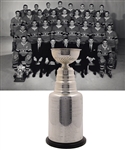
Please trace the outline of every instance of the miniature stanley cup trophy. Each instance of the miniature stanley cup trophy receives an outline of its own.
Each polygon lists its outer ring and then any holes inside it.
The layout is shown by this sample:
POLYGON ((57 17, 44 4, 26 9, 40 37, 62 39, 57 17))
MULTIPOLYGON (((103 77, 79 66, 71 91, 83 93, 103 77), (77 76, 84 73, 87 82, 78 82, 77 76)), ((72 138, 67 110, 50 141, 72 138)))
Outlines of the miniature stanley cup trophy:
POLYGON ((83 138, 83 105, 82 94, 78 92, 77 91, 75 79, 74 70, 68 65, 73 62, 78 58, 80 51, 80 49, 65 48, 54 48, 51 50, 53 58, 58 62, 62 64, 62 67, 58 69, 57 74, 54 92, 50 93, 49 98, 49 134, 47 138, 46 139, 47 144, 54 147, 61 148, 74 148, 79 147, 85 144, 86 140, 84 136, 83 138))

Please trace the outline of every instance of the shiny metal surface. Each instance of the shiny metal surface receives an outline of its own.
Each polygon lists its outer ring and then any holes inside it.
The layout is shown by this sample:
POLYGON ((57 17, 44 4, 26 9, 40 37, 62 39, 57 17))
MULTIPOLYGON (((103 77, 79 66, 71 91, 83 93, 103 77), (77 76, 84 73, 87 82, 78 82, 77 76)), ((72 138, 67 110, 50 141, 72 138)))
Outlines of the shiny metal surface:
POLYGON ((52 54, 55 60, 61 63, 62 67, 58 69, 57 74, 54 92, 50 93, 49 98, 49 136, 48 136, 50 140, 61 143, 71 143, 79 141, 83 138, 83 105, 82 94, 78 92, 77 91, 74 73, 74 70, 68 65, 77 59, 79 55, 80 49, 52 49, 52 54), (67 50, 66 51, 66 52, 63 51, 67 50))

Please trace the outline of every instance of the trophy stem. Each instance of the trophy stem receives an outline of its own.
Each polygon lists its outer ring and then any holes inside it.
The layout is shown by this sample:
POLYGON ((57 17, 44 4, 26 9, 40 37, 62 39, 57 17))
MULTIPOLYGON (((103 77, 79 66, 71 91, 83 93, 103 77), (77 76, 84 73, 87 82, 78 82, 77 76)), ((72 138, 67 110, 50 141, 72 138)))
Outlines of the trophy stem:
POLYGON ((63 64, 62 63, 61 69, 60 67, 57 71, 57 74, 55 86, 55 90, 53 91, 57 92, 62 93, 66 95, 72 92, 75 93, 73 92, 77 92, 77 90, 75 78, 74 71, 69 65, 70 64, 65 64, 67 63, 63 64))

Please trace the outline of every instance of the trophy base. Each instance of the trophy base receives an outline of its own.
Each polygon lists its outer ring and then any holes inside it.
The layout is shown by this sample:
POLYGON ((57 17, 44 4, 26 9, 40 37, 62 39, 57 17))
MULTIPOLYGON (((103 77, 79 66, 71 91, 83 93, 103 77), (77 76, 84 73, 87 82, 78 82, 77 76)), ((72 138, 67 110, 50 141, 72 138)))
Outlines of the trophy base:
POLYGON ((51 140, 47 137, 46 139, 46 143, 51 146, 54 147, 58 148, 67 149, 76 148, 82 146, 86 143, 86 138, 85 137, 81 138, 83 139, 77 142, 71 143, 61 143, 55 142, 51 140))

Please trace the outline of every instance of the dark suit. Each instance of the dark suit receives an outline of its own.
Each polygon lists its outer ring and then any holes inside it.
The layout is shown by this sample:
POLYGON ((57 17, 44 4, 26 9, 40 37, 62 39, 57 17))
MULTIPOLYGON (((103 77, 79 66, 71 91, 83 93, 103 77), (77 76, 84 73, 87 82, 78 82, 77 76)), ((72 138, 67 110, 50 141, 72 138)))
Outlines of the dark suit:
POLYGON ((32 68, 34 78, 36 74, 40 69, 40 75, 42 78, 42 74, 45 64, 45 57, 43 57, 42 42, 38 47, 38 43, 36 43, 32 45, 32 49, 33 55, 32 54, 33 58, 32 68), (34 60, 34 56, 37 60, 35 62, 34 60), (42 59, 40 62, 39 59, 42 58, 42 59))
POLYGON ((87 57, 93 58, 95 59, 91 62, 95 65, 93 65, 94 67, 94 72, 98 71, 97 70, 97 47, 95 43, 93 43, 90 47, 90 44, 88 43, 86 43, 83 48, 82 57, 81 63, 82 69, 82 71, 85 70, 85 74, 87 74, 87 66, 91 63, 87 57))

